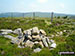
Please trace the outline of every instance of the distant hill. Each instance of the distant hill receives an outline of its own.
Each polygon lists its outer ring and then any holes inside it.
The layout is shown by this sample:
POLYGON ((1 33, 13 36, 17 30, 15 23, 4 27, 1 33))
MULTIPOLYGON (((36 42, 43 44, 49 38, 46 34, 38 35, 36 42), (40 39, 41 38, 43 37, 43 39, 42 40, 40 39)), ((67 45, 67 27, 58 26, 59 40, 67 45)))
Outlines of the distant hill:
MULTIPOLYGON (((33 12, 25 13, 13 12, 9 12, 7 13, 0 13, 0 17, 24 17, 22 16, 27 17, 32 17, 33 16, 33 12)), ((51 13, 45 12, 35 12, 35 16, 38 17, 51 17, 51 13)), ((54 13, 54 16, 58 17, 56 16, 62 16, 60 17, 64 16, 68 16, 72 18, 75 18, 75 15, 65 14, 54 13)))

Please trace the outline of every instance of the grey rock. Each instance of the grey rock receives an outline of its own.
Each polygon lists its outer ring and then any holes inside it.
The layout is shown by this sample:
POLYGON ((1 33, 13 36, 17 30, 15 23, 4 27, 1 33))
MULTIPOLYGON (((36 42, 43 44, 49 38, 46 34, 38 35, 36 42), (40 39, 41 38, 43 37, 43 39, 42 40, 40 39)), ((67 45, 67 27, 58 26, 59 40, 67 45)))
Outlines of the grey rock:
POLYGON ((39 32, 38 27, 34 27, 33 29, 32 27, 32 34, 39 34, 39 32))
POLYGON ((50 47, 52 48, 56 48, 56 43, 53 43, 53 45, 52 43, 50 47))
POLYGON ((48 47, 48 45, 46 41, 46 38, 42 38, 42 41, 45 47, 48 47))
POLYGON ((27 40, 25 46, 28 47, 32 48, 34 44, 35 43, 29 40, 27 40))
POLYGON ((44 35, 46 35, 46 32, 44 30, 40 29, 40 33, 44 35))
POLYGON ((46 40, 49 45, 51 44, 51 43, 48 37, 47 36, 46 40))
POLYGON ((37 48, 32 51, 36 53, 41 51, 43 49, 37 48))
POLYGON ((16 38, 10 35, 4 35, 4 37, 12 40, 16 38))

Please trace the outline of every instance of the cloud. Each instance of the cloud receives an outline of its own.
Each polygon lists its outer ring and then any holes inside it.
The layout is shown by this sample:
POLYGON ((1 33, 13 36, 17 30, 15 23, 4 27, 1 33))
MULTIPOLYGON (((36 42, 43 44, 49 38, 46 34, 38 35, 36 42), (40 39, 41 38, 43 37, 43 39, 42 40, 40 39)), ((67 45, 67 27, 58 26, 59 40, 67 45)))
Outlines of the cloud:
POLYGON ((40 3, 44 3, 48 2, 48 0, 36 0, 40 3))
POLYGON ((65 8, 65 4, 64 3, 60 3, 60 7, 63 8, 65 8))

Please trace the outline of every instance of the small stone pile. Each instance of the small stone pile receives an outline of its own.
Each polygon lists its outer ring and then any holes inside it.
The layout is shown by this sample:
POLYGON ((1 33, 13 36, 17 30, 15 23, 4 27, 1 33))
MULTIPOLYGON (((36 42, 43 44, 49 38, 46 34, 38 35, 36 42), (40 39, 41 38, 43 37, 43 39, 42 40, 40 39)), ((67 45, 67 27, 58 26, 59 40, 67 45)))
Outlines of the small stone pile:
POLYGON ((49 37, 46 36, 46 32, 45 31, 41 29, 39 31, 38 27, 33 27, 33 28, 26 30, 22 31, 22 29, 20 28, 13 30, 15 31, 9 30, 0 30, 4 32, 2 32, 4 37, 9 37, 7 38, 11 39, 11 43, 16 44, 17 44, 19 48, 23 48, 28 47, 32 48, 35 44, 38 44, 42 46, 42 48, 47 47, 52 48, 56 48, 56 44, 55 44, 54 40, 50 40, 49 37), (8 34, 9 33, 18 34, 18 38, 17 36, 16 38, 6 34, 8 34))

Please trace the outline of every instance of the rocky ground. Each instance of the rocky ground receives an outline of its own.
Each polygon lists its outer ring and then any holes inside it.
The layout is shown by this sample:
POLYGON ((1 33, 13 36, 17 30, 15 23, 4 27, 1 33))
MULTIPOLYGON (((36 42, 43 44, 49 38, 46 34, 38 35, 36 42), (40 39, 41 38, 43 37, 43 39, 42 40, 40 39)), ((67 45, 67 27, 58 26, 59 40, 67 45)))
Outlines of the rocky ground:
POLYGON ((22 31, 22 29, 20 28, 14 30, 14 31, 6 29, 1 29, 0 31, 3 36, 9 39, 11 39, 11 43, 13 44, 17 44, 18 46, 18 48, 23 48, 28 47, 33 48, 33 46, 34 46, 39 44, 41 47, 38 46, 36 49, 34 49, 34 52, 39 52, 39 49, 41 52, 41 48, 48 47, 50 49, 56 48, 56 43, 53 41, 55 40, 49 39, 49 36, 48 38, 46 32, 42 29, 38 29, 38 27, 34 27, 32 28, 31 28, 27 30, 22 31), (10 35, 8 35, 9 33, 14 34, 18 34, 18 36, 16 37, 14 37, 10 35), (37 51, 37 49, 38 49, 38 50, 37 51))
POLYGON ((50 18, 38 18, 38 17, 34 20, 33 20, 30 18, 16 18, 16 17, 12 19, 13 18, 7 17, 9 18, 0 18, 0 56, 57 56, 55 55, 59 56, 58 52, 66 51, 70 51, 74 52, 73 51, 75 52, 75 33, 74 35, 75 31, 75 19, 70 19, 66 18, 68 19, 58 18, 60 19, 54 18, 52 23, 49 21, 51 21, 50 18))

